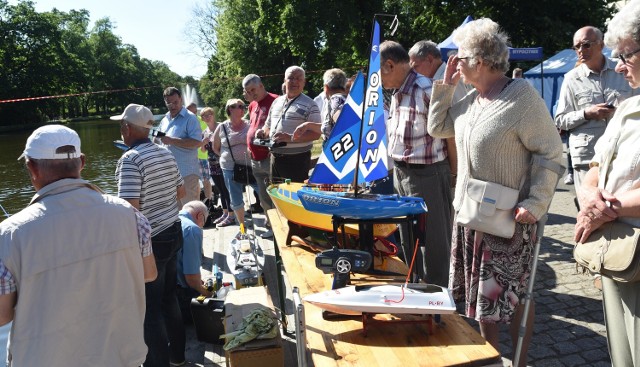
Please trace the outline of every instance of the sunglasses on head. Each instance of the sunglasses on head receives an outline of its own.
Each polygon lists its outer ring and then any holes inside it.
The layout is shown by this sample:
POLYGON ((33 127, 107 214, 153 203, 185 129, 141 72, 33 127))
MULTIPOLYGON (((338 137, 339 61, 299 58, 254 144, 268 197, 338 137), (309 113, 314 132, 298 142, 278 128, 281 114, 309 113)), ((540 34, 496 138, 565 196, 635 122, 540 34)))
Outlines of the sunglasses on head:
POLYGON ((576 51, 582 49, 587 49, 591 48, 592 45, 598 43, 594 41, 585 41, 571 47, 576 51))

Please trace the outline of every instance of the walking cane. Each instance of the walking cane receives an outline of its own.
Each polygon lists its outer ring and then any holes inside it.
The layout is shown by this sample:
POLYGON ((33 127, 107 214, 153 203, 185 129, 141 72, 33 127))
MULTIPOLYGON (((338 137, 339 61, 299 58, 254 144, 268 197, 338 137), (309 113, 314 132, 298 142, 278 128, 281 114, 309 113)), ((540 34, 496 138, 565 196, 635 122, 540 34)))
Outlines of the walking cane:
POLYGON ((533 289, 537 270, 538 257, 541 243, 544 232, 544 227, 548 218, 547 213, 537 222, 536 239, 536 243, 534 247, 532 266, 530 277, 525 296, 525 302, 524 311, 518 334, 518 340, 516 350, 514 354, 514 359, 512 365, 516 367, 519 366, 520 358, 526 333, 528 317, 530 310, 533 293, 533 289))
MULTIPOLYGON (((525 304, 524 311, 518 333, 518 341, 512 365, 517 367, 519 366, 524 340, 526 333, 528 317, 530 310, 533 293, 533 289, 537 268, 538 259, 540 248, 545 226, 548 218, 548 214, 546 214, 537 221, 536 238, 536 242, 534 249, 531 273, 525 296, 525 304)), ((562 165, 551 162, 539 157, 534 157, 531 163, 537 164, 556 173, 557 175, 556 187, 565 169, 562 165)), ((546 213, 548 213, 551 204, 550 200, 546 213)))

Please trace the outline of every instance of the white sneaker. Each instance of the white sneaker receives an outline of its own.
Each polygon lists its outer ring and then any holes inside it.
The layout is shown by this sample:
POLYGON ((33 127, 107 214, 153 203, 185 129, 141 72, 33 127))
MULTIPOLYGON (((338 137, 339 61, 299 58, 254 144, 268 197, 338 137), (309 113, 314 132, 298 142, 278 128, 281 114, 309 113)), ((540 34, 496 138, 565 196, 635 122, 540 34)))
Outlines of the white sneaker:
POLYGON ((566 175, 564 180, 564 184, 569 185, 573 185, 574 183, 573 175, 570 173, 566 175))

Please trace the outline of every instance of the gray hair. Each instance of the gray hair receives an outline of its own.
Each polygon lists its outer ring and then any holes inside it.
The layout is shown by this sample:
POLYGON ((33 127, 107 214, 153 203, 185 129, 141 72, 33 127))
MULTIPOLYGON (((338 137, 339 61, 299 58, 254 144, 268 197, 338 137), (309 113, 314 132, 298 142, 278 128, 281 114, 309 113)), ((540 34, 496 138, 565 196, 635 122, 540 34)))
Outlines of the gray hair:
POLYGON ((260 82, 261 84, 261 79, 258 75, 254 74, 249 74, 243 79, 242 83, 242 87, 245 88, 249 85, 252 84, 256 84, 257 86, 260 82))
POLYGON ((394 41, 384 41, 380 46, 380 54, 381 64, 384 64, 387 60, 391 60, 395 63, 410 63, 409 55, 402 45, 394 41))
POLYGON ((207 206, 202 202, 198 200, 195 200, 188 202, 184 205, 182 209, 184 210, 195 214, 200 213, 204 214, 205 218, 209 215, 209 212, 207 206))
POLYGON ((346 88, 347 79, 346 75, 342 70, 337 68, 333 68, 325 71, 323 75, 323 84, 327 86, 331 90, 337 90, 346 88))
POLYGON ((305 70, 302 68, 298 66, 294 65, 287 68, 284 75, 285 79, 291 74, 297 71, 301 72, 303 77, 303 78, 307 79, 306 78, 305 70))
POLYGON ((508 37, 506 33, 502 31, 497 23, 488 18, 482 18, 470 22, 456 29, 453 34, 453 39, 460 49, 464 49, 471 54, 463 56, 470 56, 469 65, 473 67, 477 64, 477 59, 480 58, 493 70, 504 72, 509 71, 509 64, 508 37))
POLYGON ((640 1, 632 1, 626 4, 609 22, 605 38, 605 44, 615 52, 619 44, 625 40, 630 39, 639 44, 640 44, 640 1))
POLYGON ((432 41, 428 40, 423 40, 415 43, 408 52, 409 56, 415 57, 419 59, 425 59, 428 55, 432 55, 434 58, 439 59, 441 58, 441 53, 437 46, 437 44, 432 41))
POLYGON ((49 182, 51 182, 66 178, 77 178, 81 177, 82 162, 81 158, 63 159, 34 159, 27 156, 26 161, 30 162, 34 165, 37 166, 42 175, 47 178, 49 182))

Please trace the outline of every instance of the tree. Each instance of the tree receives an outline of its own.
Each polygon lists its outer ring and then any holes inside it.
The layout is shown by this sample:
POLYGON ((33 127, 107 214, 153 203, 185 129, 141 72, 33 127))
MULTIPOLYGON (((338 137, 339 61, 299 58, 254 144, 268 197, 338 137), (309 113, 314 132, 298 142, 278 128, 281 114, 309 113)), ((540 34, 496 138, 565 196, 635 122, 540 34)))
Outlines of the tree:
POLYGON ((6 0, 0 0, 0 82, 3 87, 0 91, 0 100, 34 97, 51 96, 56 97, 32 101, 0 104, 0 124, 18 124, 44 121, 52 118, 86 116, 91 113, 106 114, 115 109, 121 110, 128 103, 135 102, 157 107, 162 106, 161 93, 163 86, 181 84, 182 78, 170 70, 166 64, 141 58, 135 46, 123 44, 121 39, 113 33, 113 25, 108 18, 99 19, 89 32, 89 12, 84 10, 36 12, 32 1, 23 1, 11 7, 6 0), (94 93, 115 90, 119 92, 94 93), (68 97, 59 97, 66 94, 75 95, 68 97))
POLYGON ((261 75, 268 90, 279 91, 285 68, 296 64, 306 68, 308 81, 307 90, 312 96, 321 90, 320 76, 324 70, 334 67, 341 67, 349 74, 366 66, 373 13, 396 14, 399 21, 397 33, 392 36, 389 31, 390 21, 386 17, 380 21, 383 32, 382 38, 396 40, 408 49, 417 41, 427 38, 440 43, 470 14, 475 18, 488 17, 499 23, 510 36, 512 45, 516 47, 542 46, 547 56, 570 45, 573 33, 582 26, 590 24, 604 29, 605 21, 611 17, 615 0, 525 0, 516 2, 503 0, 415 1, 411 0, 335 1, 307 0, 259 0, 248 2, 237 0, 213 0, 206 10, 194 14, 198 25, 196 35, 200 45, 207 45, 206 51, 210 53, 208 71, 200 83, 201 94, 207 103, 222 106, 226 98, 239 97, 242 93, 240 82, 243 76, 249 73, 261 75))
POLYGON ((246 2, 239 0, 214 0, 208 16, 213 15, 213 29, 200 28, 200 39, 209 38, 212 42, 212 52, 206 76, 200 82, 201 95, 207 104, 217 104, 220 108, 228 98, 238 97, 242 95, 241 80, 246 74, 253 73, 259 74, 268 90, 280 91, 285 69, 292 65, 301 65, 307 72, 307 90, 316 95, 322 88, 321 75, 327 68, 336 66, 352 72, 366 65, 369 34, 374 10, 382 5, 382 0, 329 2, 317 0, 258 0, 254 2, 246 2))

